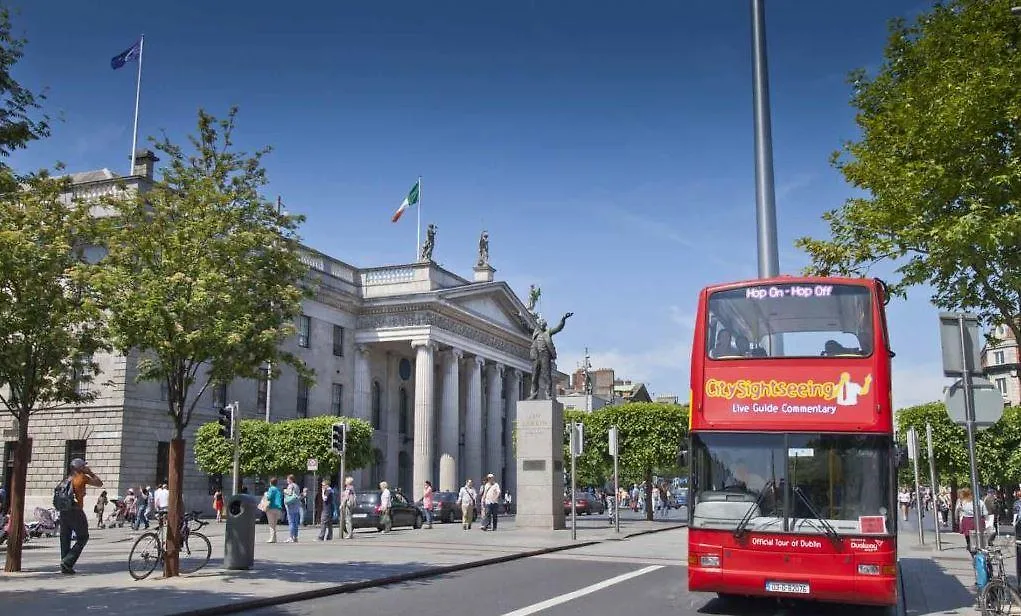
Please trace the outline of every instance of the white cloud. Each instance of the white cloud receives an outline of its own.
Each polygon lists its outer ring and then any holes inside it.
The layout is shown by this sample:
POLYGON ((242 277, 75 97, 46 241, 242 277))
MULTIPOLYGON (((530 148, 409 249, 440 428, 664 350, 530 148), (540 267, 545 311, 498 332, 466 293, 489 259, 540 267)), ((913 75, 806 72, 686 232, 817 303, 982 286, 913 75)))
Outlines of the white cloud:
POLYGON ((951 382, 943 376, 941 364, 936 363, 914 364, 903 364, 894 360, 892 372, 892 390, 894 409, 898 409, 910 406, 942 400, 944 396, 943 388, 951 382))

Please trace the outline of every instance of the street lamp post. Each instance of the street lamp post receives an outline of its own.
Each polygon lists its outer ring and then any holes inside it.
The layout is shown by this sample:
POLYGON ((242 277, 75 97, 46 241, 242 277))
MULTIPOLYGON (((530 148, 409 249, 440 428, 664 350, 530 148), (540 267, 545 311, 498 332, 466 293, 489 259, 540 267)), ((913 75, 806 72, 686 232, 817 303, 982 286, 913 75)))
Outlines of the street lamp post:
POLYGON ((753 86, 757 230, 758 248, 758 274, 761 279, 779 275, 777 235, 769 94, 768 70, 765 33, 764 0, 751 0, 752 20, 753 86))

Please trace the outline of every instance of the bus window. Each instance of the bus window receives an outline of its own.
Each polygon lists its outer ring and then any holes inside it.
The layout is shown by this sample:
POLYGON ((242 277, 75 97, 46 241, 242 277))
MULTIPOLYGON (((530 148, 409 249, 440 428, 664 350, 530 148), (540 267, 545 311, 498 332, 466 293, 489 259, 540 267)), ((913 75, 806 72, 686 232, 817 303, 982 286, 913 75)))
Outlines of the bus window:
POLYGON ((772 357, 867 357, 872 353, 872 296, 868 288, 856 285, 782 283, 716 291, 710 295, 708 303, 709 318, 714 327, 707 341, 707 355, 713 359, 772 357))

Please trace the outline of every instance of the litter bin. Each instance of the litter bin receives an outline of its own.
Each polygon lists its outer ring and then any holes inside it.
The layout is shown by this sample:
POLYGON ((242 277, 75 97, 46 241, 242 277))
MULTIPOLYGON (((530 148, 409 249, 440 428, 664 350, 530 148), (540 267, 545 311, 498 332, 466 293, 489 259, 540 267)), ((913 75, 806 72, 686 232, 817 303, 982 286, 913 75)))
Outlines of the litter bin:
POLYGON ((260 498, 245 494, 239 494, 231 497, 228 501, 225 540, 224 568, 229 570, 250 569, 254 563, 255 525, 260 513, 258 506, 260 498))

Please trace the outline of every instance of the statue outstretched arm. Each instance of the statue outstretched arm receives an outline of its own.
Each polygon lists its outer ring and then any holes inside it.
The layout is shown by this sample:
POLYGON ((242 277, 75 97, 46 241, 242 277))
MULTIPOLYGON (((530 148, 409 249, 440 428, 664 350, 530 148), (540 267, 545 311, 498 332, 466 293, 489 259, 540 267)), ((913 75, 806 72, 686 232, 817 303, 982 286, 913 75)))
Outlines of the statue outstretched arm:
POLYGON ((567 312, 561 319, 557 326, 549 330, 549 334, 553 335, 560 332, 564 327, 568 318, 573 316, 574 312, 567 312))

